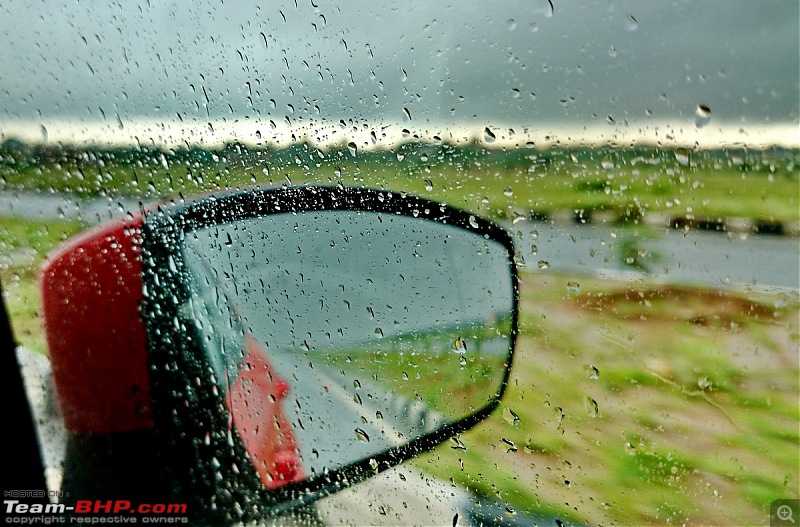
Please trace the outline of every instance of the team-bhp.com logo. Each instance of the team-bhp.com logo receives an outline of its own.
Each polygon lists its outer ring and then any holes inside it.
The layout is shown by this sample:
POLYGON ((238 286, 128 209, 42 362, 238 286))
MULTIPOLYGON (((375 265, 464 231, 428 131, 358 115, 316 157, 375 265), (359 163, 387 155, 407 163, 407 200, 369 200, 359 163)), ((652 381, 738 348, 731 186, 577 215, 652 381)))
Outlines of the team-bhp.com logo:
POLYGON ((143 503, 135 504, 127 500, 78 500, 71 506, 59 503, 26 503, 13 499, 3 499, 6 516, 6 523, 29 525, 37 524, 44 525, 64 523, 111 524, 138 523, 173 524, 178 523, 188 523, 186 504, 143 503))

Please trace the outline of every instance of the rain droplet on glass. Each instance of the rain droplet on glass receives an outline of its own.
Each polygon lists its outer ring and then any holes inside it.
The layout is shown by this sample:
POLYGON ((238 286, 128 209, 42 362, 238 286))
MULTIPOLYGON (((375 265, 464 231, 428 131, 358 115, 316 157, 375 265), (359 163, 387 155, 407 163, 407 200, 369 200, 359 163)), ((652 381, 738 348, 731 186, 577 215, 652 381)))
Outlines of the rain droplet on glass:
POLYGON ((355 432, 357 439, 361 441, 367 442, 371 441, 368 435, 364 430, 360 428, 355 428, 355 432))
POLYGON ((710 122, 711 116, 711 111, 709 107, 705 105, 701 104, 696 106, 695 113, 695 124, 697 128, 701 128, 705 126, 710 122))

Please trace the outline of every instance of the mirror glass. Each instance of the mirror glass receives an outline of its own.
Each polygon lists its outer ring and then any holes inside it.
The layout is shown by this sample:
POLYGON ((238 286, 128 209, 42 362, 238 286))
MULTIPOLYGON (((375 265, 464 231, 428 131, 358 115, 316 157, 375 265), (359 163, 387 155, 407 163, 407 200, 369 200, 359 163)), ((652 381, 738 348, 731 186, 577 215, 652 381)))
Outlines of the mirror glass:
POLYGON ((365 211, 332 210, 268 215, 187 232, 182 252, 191 292, 183 313, 194 322, 209 366, 224 393, 238 432, 266 482, 296 481, 369 458, 470 415, 486 406, 500 392, 512 346, 513 278, 507 249, 500 243, 464 228, 409 216, 365 211))

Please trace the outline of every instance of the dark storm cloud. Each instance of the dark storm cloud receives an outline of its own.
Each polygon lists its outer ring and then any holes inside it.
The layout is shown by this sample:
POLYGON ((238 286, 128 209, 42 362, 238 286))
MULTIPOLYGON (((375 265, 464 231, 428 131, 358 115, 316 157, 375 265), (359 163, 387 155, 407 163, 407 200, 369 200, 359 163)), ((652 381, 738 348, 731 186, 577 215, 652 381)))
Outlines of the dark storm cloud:
POLYGON ((259 120, 296 124, 315 119, 403 121, 406 108, 413 122, 505 122, 534 127, 538 122, 565 122, 578 125, 611 120, 617 122, 691 117, 698 103, 710 107, 713 119, 735 123, 796 122, 798 118, 798 3, 785 1, 669 2, 555 2, 552 14, 547 0, 461 5, 415 1, 400 3, 353 2, 337 3, 298 0, 298 3, 232 2, 179 3, 175 5, 141 2, 78 4, 8 2, 0 10, 0 60, 5 70, 0 81, 0 115, 3 120, 66 117, 88 120, 124 121, 141 117, 160 119, 259 120))

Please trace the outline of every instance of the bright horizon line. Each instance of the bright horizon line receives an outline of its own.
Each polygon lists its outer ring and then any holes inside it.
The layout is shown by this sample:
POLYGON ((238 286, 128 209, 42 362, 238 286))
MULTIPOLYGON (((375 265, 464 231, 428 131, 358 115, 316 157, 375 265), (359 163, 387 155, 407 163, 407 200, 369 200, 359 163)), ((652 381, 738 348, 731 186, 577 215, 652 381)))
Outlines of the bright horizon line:
POLYGON ((148 119, 122 121, 77 121, 62 119, 44 119, 37 121, 0 121, 0 140, 15 139, 31 144, 67 144, 79 146, 131 146, 166 147, 187 146, 216 147, 236 141, 249 146, 283 146, 296 142, 307 142, 323 149, 335 146, 345 147, 352 142, 361 150, 388 149, 411 140, 465 144, 477 140, 489 148, 522 147, 546 148, 556 146, 613 146, 622 148, 632 146, 681 147, 706 149, 725 148, 758 148, 780 147, 790 149, 800 149, 800 126, 796 123, 785 123, 749 125, 745 123, 710 123, 699 129, 692 120, 665 122, 650 121, 619 124, 570 125, 563 123, 539 123, 523 126, 498 123, 468 126, 456 123, 408 122, 402 123, 351 121, 342 126, 342 121, 322 121, 291 126, 278 123, 273 126, 269 120, 254 122, 245 120, 193 121, 189 122, 148 119), (487 128, 495 136, 493 141, 486 131, 487 128))

